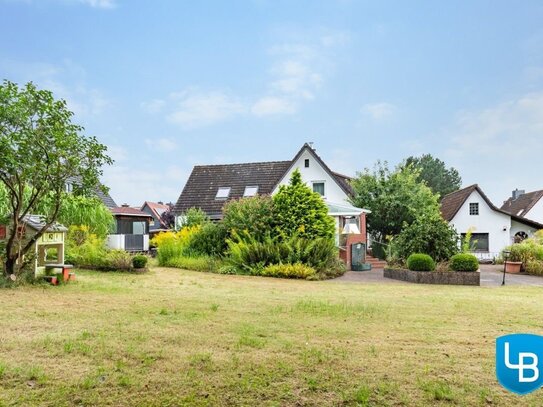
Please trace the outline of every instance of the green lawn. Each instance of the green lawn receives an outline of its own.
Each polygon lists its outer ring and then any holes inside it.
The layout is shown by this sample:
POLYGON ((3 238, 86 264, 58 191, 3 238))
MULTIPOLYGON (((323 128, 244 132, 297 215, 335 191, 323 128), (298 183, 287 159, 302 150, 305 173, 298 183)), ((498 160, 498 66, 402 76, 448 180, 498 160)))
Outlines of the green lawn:
POLYGON ((28 287, 0 291, 0 405, 26 405, 54 406, 73 405, 156 406, 191 405, 320 405, 534 405, 543 406, 543 389, 522 399, 507 392, 496 383, 494 368, 494 340, 499 335, 517 332, 543 333, 543 290, 539 288, 490 288, 314 282, 210 274, 171 269, 156 268, 144 275, 110 273, 78 272, 78 282, 60 287, 28 287))

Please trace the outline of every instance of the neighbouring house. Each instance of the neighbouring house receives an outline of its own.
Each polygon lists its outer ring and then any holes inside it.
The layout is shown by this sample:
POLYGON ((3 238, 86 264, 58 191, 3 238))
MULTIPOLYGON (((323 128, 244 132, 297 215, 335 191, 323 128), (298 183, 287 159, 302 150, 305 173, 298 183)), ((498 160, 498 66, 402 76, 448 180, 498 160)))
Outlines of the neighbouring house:
POLYGON ((120 207, 110 208, 115 220, 115 224, 113 233, 109 234, 107 238, 107 246, 112 249, 122 250, 136 252, 144 252, 149 250, 149 226, 153 216, 136 208, 132 208, 125 204, 120 207))
MULTIPOLYGON (((64 264, 65 249, 64 247, 66 236, 67 228, 59 223, 56 222, 48 228, 36 242, 27 255, 34 256, 34 271, 35 275, 42 274, 45 270, 45 266, 49 264, 64 264)), ((37 215, 26 215, 23 219, 23 223, 19 228, 18 235, 25 238, 30 238, 35 235, 39 231, 46 226, 43 216, 37 215)), ((0 225, 0 242, 6 239, 9 234, 9 225, 0 225)))
POLYGON ((527 193, 523 190, 516 189, 516 190, 512 192, 512 196, 502 204, 501 209, 519 217, 526 218, 543 223, 543 198, 543 190, 540 190, 527 193))
POLYGON ((353 193, 350 183, 350 177, 333 172, 317 154, 315 150, 310 144, 305 143, 292 160, 234 164, 212 165, 201 165, 195 166, 173 210, 178 217, 190 208, 200 208, 213 220, 218 220, 222 218, 222 209, 227 201, 258 195, 273 195, 278 191, 280 186, 288 184, 292 173, 297 168, 300 172, 303 180, 315 192, 319 193, 328 205, 329 214, 336 220, 337 240, 339 245, 339 235, 348 232, 359 236, 358 241, 366 243, 366 214, 370 211, 360 208, 356 208, 348 202, 353 193))
POLYGON ((441 202, 441 212, 444 219, 463 237, 470 231, 472 232, 472 243, 474 247, 474 254, 481 259, 491 259, 498 256, 505 247, 515 242, 519 236, 528 237, 538 230, 543 229, 543 224, 512 214, 502 209, 497 208, 484 193, 479 185, 475 184, 444 196, 441 202))
POLYGON ((146 200, 140 210, 152 216, 152 220, 150 221, 149 232, 151 237, 155 234, 163 231, 167 231, 170 229, 168 225, 167 226, 162 218, 163 214, 172 209, 173 205, 171 204, 165 204, 161 202, 156 203, 147 201, 146 200))
MULTIPOLYGON (((110 210, 113 215, 115 220, 113 230, 107 237, 106 244, 108 248, 116 250, 122 250, 136 252, 144 252, 149 250, 149 229, 153 216, 139 209, 130 207, 127 205, 118 206, 109 194, 98 188, 95 191, 96 197, 100 199, 105 206, 110 210)), ((79 182, 77 177, 73 177, 66 183, 66 191, 71 193, 77 186, 79 182)))

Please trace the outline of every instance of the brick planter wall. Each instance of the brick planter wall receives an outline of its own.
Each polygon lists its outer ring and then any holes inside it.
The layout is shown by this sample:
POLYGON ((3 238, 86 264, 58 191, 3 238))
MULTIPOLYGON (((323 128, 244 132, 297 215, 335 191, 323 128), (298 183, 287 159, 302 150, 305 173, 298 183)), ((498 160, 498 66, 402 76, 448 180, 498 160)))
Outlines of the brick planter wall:
POLYGON ((413 271, 405 269, 396 269, 384 268, 384 277, 387 278, 404 281, 421 284, 431 284, 454 285, 467 285, 480 286, 480 272, 429 272, 413 271))

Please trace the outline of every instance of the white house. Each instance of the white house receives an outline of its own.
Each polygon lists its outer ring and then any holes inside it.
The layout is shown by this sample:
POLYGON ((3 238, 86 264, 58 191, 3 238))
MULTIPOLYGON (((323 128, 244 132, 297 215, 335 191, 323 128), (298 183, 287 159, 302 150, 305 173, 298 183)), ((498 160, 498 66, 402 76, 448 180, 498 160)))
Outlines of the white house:
POLYGON ((349 203, 349 199, 353 192, 349 182, 350 178, 332 171, 317 154, 314 148, 306 142, 292 160, 284 161, 256 162, 250 163, 195 166, 175 206, 174 211, 178 217, 190 208, 200 208, 212 219, 217 220, 222 218, 222 209, 227 201, 257 195, 273 195, 279 190, 280 186, 288 184, 294 170, 298 168, 305 183, 322 196, 328 207, 330 215, 334 217, 339 235, 346 227, 355 233, 366 235, 365 215, 369 211, 354 207, 349 203))
POLYGON ((543 224, 543 198, 543 190, 540 190, 527 193, 523 190, 516 189, 516 190, 512 192, 512 196, 507 200, 504 203, 501 208, 507 212, 520 217, 530 219, 543 224))
POLYGON ((538 230, 543 229, 543 224, 512 214, 502 209, 498 209, 489 199, 477 184, 475 184, 447 195, 441 200, 441 214, 459 234, 463 236, 470 231, 472 232, 472 241, 475 246, 475 254, 481 259, 497 257, 503 249, 517 240, 531 236, 538 230))

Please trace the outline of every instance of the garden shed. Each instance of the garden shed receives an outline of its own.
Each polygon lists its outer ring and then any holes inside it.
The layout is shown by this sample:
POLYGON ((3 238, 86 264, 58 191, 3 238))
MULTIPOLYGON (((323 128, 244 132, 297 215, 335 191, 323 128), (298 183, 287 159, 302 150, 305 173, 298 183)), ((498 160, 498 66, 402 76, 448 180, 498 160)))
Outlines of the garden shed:
MULTIPOLYGON (((65 247, 66 234, 68 229, 59 223, 53 223, 46 231, 36 242, 33 249, 29 254, 35 256, 34 267, 34 275, 43 274, 45 270, 45 266, 51 264, 64 264, 65 247)), ((23 224, 20 228, 19 233, 25 242, 40 231, 46 224, 43 217, 39 215, 26 215, 23 220, 23 224)), ((5 240, 9 234, 9 225, 0 225, 0 241, 5 240)))

